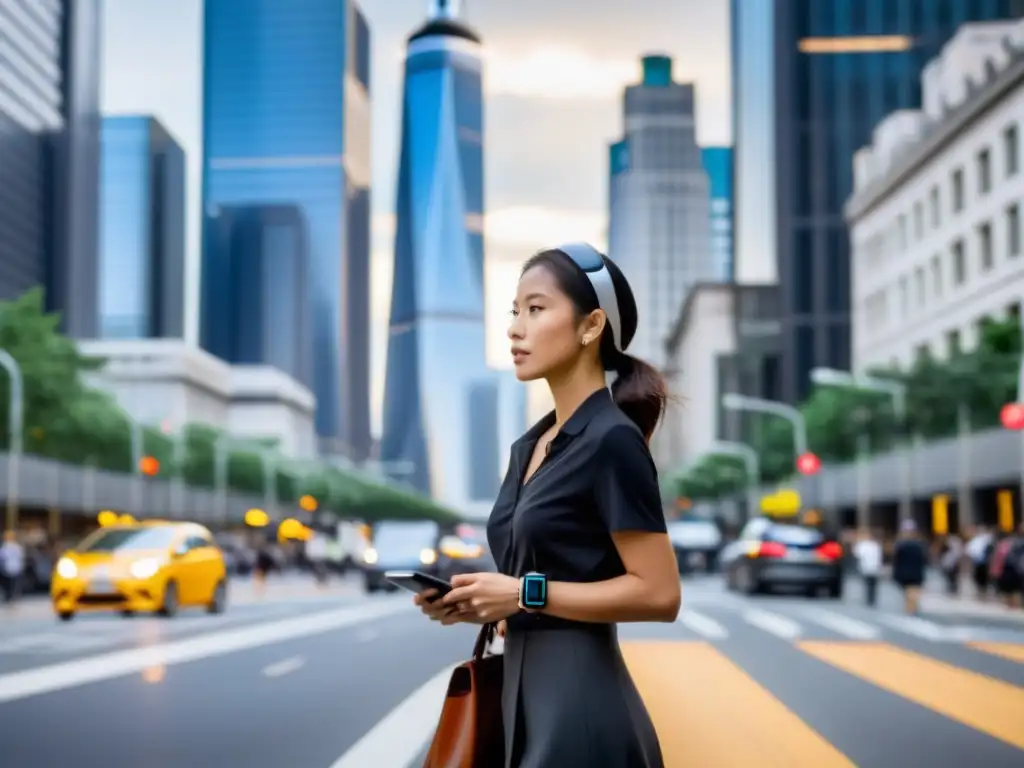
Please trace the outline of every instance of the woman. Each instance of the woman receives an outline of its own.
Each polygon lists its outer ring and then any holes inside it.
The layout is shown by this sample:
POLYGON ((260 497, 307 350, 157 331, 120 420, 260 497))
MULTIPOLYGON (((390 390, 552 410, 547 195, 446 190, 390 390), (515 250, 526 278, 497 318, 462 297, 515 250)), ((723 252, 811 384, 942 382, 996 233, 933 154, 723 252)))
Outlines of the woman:
POLYGON ((904 594, 905 611, 908 615, 916 616, 919 611, 921 589, 925 579, 929 560, 928 550, 920 538, 916 524, 911 520, 904 520, 900 527, 900 534, 893 551, 892 576, 896 584, 900 586, 904 594))
POLYGON ((488 523, 488 540, 500 572, 454 576, 452 592, 431 604, 432 591, 415 597, 425 613, 444 624, 500 622, 499 631, 505 636, 503 702, 507 768, 662 768, 663 760, 654 727, 626 667, 617 642, 616 622, 675 621, 680 605, 679 575, 662 512, 656 470, 647 445, 666 405, 666 383, 652 367, 623 353, 637 330, 637 307, 630 288, 619 268, 588 245, 573 244, 541 252, 526 262, 520 277, 508 333, 518 380, 547 380, 556 408, 513 445, 509 467, 488 523), (605 371, 618 373, 609 393, 605 371))

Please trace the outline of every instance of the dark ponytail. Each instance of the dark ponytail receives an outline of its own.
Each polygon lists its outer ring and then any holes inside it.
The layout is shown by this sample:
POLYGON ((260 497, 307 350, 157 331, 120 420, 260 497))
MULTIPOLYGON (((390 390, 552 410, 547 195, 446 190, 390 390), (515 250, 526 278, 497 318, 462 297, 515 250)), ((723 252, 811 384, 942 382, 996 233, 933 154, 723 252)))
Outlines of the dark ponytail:
POLYGON ((645 361, 627 354, 614 352, 612 368, 618 375, 611 387, 613 398, 617 405, 639 428, 648 442, 651 438, 665 411, 668 399, 668 388, 666 380, 659 371, 645 361))

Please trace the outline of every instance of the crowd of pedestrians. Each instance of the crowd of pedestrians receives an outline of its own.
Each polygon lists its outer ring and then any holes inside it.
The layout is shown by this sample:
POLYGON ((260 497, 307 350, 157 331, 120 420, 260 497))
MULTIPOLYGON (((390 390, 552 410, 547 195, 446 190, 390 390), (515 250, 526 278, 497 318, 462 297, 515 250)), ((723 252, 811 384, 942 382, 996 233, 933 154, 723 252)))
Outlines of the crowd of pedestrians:
MULTIPOLYGON (((970 581, 973 585, 974 597, 980 601, 998 600, 1011 610, 1020 610, 1024 605, 1024 523, 1016 531, 1008 532, 979 527, 969 532, 964 539, 955 533, 939 537, 930 542, 923 536, 914 522, 908 519, 901 524, 897 538, 892 544, 889 570, 893 582, 903 591, 905 612, 915 616, 920 610, 920 597, 929 569, 933 567, 942 575, 946 592, 951 597, 960 596, 963 582, 970 581)), ((853 549, 857 569, 865 584, 865 601, 872 606, 876 604, 878 583, 883 574, 885 552, 881 539, 871 531, 862 531, 853 549)))

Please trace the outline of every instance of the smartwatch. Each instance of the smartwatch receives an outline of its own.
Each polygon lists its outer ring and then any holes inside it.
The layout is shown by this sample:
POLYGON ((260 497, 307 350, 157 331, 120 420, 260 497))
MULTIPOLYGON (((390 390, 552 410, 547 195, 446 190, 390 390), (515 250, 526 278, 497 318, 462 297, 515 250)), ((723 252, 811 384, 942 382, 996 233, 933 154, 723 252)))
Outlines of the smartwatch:
POLYGON ((519 608, 526 611, 536 611, 543 610, 547 604, 547 590, 548 584, 546 575, 536 572, 529 572, 520 579, 519 600, 519 608))

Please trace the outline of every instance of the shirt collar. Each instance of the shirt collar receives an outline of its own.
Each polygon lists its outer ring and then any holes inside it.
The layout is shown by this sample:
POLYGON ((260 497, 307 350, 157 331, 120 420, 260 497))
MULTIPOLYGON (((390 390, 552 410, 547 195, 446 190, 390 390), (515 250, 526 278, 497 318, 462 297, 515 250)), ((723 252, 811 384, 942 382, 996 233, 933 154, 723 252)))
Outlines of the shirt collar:
MULTIPOLYGON (((609 388, 603 387, 593 393, 581 403, 561 428, 556 438, 562 435, 569 437, 576 437, 597 414, 609 406, 614 405, 609 388)), ((556 423, 556 416, 555 411, 551 411, 530 428, 516 443, 522 445, 533 445, 548 430, 556 423)))

